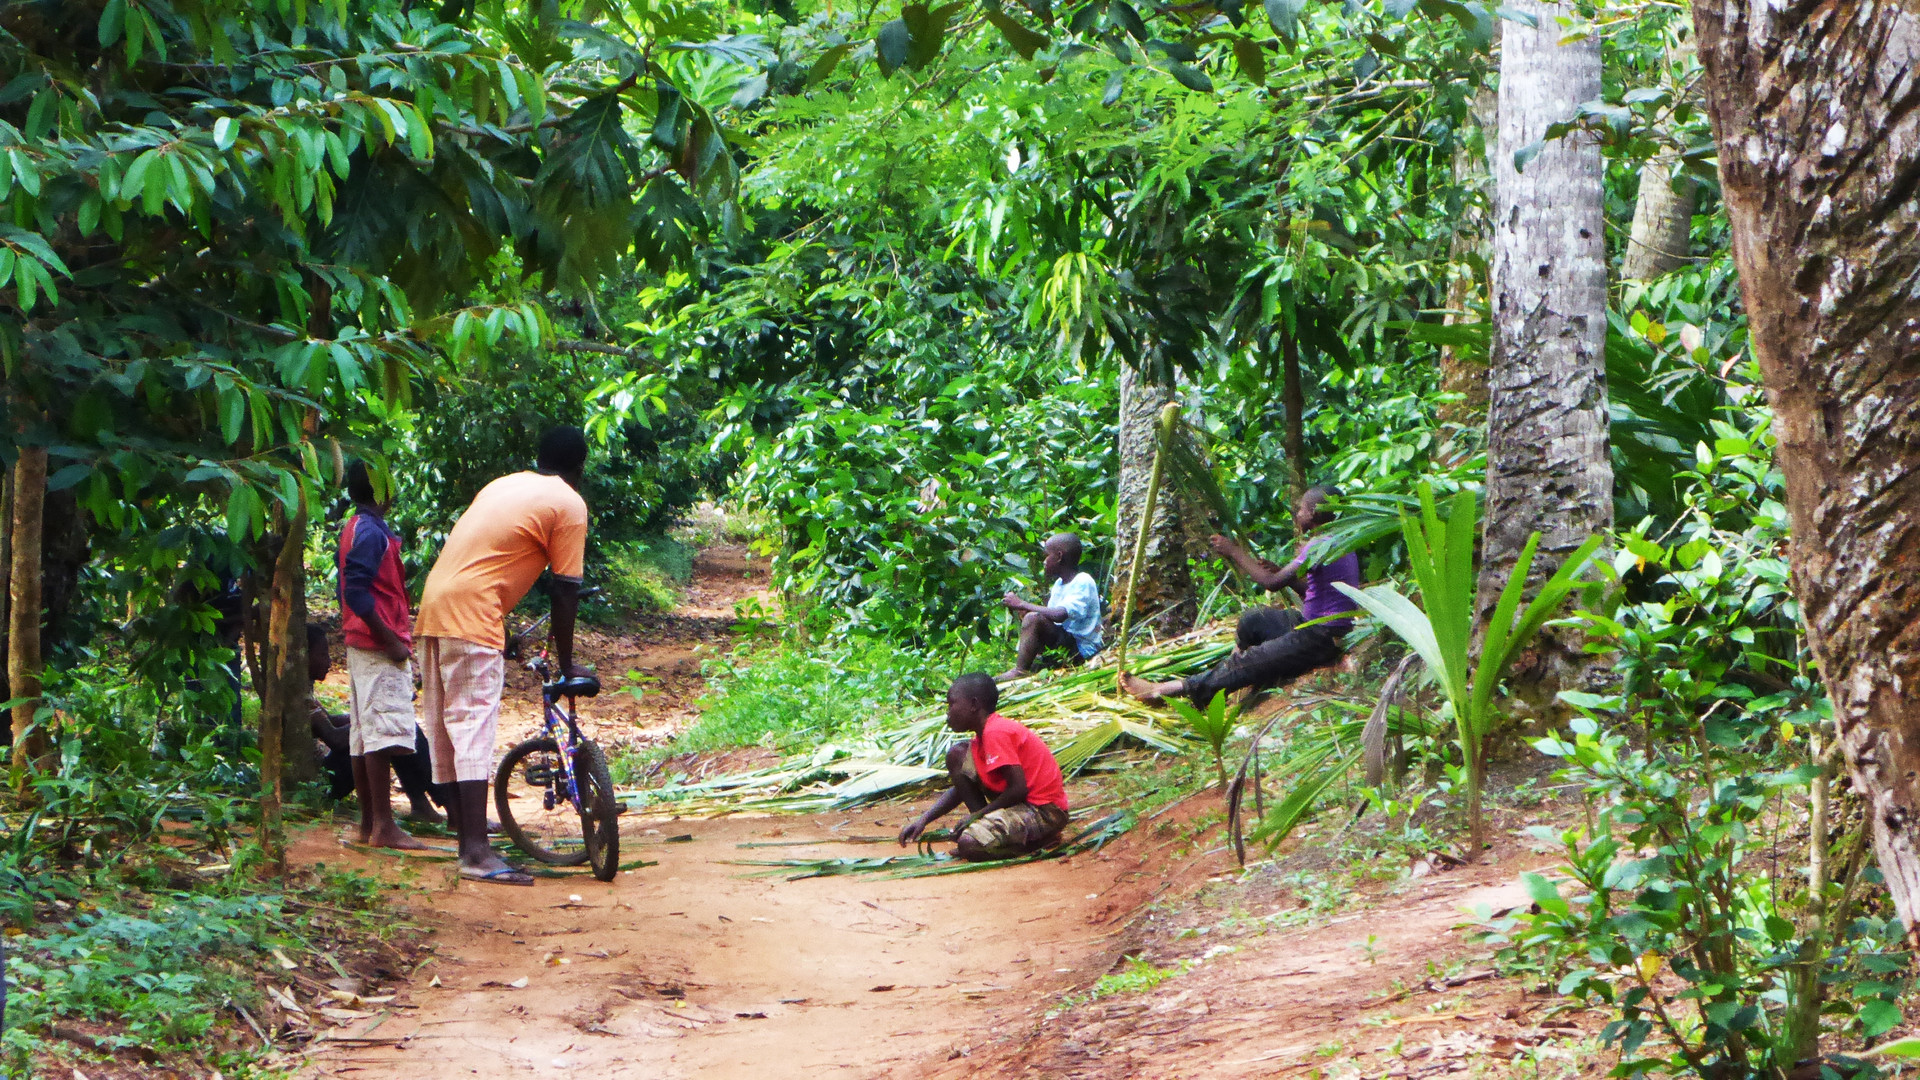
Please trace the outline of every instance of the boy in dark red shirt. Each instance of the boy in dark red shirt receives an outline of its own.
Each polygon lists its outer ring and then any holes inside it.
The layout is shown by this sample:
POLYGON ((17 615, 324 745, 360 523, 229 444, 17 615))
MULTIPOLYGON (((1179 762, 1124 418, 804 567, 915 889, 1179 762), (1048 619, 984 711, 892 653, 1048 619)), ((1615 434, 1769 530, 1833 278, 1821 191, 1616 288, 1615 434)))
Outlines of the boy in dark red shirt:
POLYGON ((377 499, 365 463, 355 460, 347 469, 347 488, 357 510, 343 526, 339 548, 342 625, 349 678, 349 745, 356 792, 361 810, 359 842, 401 850, 420 850, 426 846, 398 827, 391 809, 391 760, 414 753, 416 743, 410 633, 412 623, 398 538, 384 520, 388 502, 377 499))
POLYGON ((956 678, 947 694, 947 724, 952 730, 974 736, 956 743, 948 753, 947 764, 951 785, 924 814, 902 827, 897 838, 903 846, 919 837, 934 822, 964 802, 970 813, 950 830, 957 839, 957 854, 965 860, 981 861, 1016 857, 1044 847, 1059 835, 1068 822, 1068 806, 1062 774, 1051 751, 1030 729, 995 712, 1000 692, 992 676, 976 672, 956 678))

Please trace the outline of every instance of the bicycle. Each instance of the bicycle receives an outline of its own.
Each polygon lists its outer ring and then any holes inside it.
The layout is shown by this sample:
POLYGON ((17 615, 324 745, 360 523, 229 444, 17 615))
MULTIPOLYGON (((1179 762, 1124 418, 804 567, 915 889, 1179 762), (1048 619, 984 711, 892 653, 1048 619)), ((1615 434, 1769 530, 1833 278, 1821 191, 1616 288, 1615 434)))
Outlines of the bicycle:
MULTIPOLYGON (((577 698, 596 696, 602 687, 593 675, 555 678, 545 652, 526 664, 542 681, 543 715, 542 733, 513 746, 503 757, 495 778, 495 808, 502 828, 518 848, 540 862, 558 866, 589 864, 596 879, 611 882, 618 871, 618 817, 622 810, 615 797, 605 755, 595 742, 581 733, 575 719, 577 698)), ((545 615, 507 641, 506 656, 521 660, 526 642, 548 621, 545 615)))

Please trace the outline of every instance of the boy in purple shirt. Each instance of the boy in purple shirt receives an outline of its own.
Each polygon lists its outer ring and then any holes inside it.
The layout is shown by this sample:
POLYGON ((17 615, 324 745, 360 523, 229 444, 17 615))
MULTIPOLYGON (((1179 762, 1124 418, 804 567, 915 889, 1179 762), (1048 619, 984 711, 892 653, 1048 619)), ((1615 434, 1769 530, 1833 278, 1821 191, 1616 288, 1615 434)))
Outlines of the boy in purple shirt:
POLYGON ((359 841, 381 847, 412 851, 426 847, 396 825, 391 809, 391 765, 394 758, 414 754, 416 742, 410 636, 412 622, 400 552, 400 539, 385 522, 386 502, 377 499, 365 463, 355 460, 347 470, 347 488, 357 510, 343 527, 338 551, 342 622, 350 686, 349 745, 356 793, 361 809, 359 841))
POLYGON ((1334 519, 1321 505, 1337 490, 1318 486, 1304 492, 1293 514, 1297 533, 1304 538, 1295 559, 1285 569, 1253 556, 1225 536, 1211 536, 1211 546, 1268 592, 1289 588, 1300 594, 1303 601, 1298 611, 1259 606, 1242 614, 1237 626, 1237 650, 1213 670, 1185 679, 1154 683, 1123 672, 1120 678, 1125 691, 1151 705, 1169 696, 1185 696, 1197 707, 1205 708, 1217 694, 1252 686, 1268 688, 1283 684, 1310 671, 1333 664, 1343 655, 1341 640, 1352 627, 1353 603, 1333 585, 1337 582, 1360 587, 1359 557, 1352 551, 1318 565, 1308 565, 1320 541, 1310 535, 1334 519))

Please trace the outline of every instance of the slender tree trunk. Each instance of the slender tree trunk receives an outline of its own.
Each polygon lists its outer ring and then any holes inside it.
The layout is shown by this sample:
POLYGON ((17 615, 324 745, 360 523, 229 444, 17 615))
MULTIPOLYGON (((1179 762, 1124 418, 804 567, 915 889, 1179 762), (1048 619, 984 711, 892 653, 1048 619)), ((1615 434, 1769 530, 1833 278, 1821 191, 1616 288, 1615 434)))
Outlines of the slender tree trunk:
POLYGON ((1920 12, 1914 3, 1781 3, 1776 0, 1694 0, 1694 20, 1753 349, 1770 391, 1793 536, 1790 557, 1810 644, 1832 700, 1836 732, 1855 790, 1866 801, 1879 865, 1899 916, 1909 928, 1920 926, 1920 601, 1920 198, 1920 12))
POLYGON ((12 510, 8 655, 7 660, 9 691, 22 702, 12 708, 13 762, 18 776, 23 778, 48 753, 49 741, 46 731, 33 727, 41 690, 43 662, 41 652, 42 590, 41 556, 48 456, 45 447, 22 446, 14 471, 12 510))
POLYGON ((1285 428, 1283 435, 1283 448, 1286 455, 1293 488, 1292 495, 1296 502, 1308 485, 1308 471, 1304 446, 1304 416, 1305 401, 1297 336, 1291 333, 1284 333, 1282 350, 1283 380, 1282 392, 1285 428))
MULTIPOLYGON (((1635 211, 1622 261, 1620 279, 1645 281, 1657 278, 1685 264, 1690 251, 1692 218, 1697 205, 1698 181, 1682 173, 1677 152, 1667 148, 1649 159, 1640 171, 1635 211)), ((1688 95, 1687 74, 1695 65, 1694 37, 1677 24, 1668 31, 1664 84, 1671 86, 1677 95, 1688 95)))
MULTIPOLYGON (((1149 384, 1131 365, 1122 364, 1120 383, 1119 465, 1115 561, 1108 585, 1109 625, 1117 628, 1130 570, 1128 563, 1139 528, 1157 442, 1155 428, 1161 409, 1174 399, 1172 389, 1149 384)), ((1145 562, 1136 594, 1134 626, 1151 626, 1160 635, 1179 633, 1191 627, 1196 616, 1197 599, 1189 562, 1191 551, 1190 507, 1169 484, 1159 497, 1148 533, 1145 562)))
POLYGON ((1676 178, 1677 163, 1672 154, 1663 154, 1649 160, 1640 170, 1638 194, 1627 247, 1623 256, 1621 275, 1622 280, 1652 280, 1686 264, 1690 247, 1692 219, 1697 201, 1697 182, 1683 174, 1676 178))
MULTIPOLYGON (((1556 5, 1521 0, 1509 6, 1537 18, 1537 28, 1511 22, 1503 29, 1492 272, 1494 329, 1490 377, 1485 545, 1479 592, 1481 617, 1489 615, 1531 531, 1543 534, 1531 576, 1537 583, 1555 571, 1568 552, 1612 523, 1612 487, 1604 361, 1607 267, 1603 244, 1602 162, 1597 142, 1580 134, 1550 142, 1519 172, 1515 152, 1542 138, 1547 128, 1602 92, 1599 40, 1561 44, 1556 5)), ((1551 709, 1557 690, 1579 684, 1590 664, 1570 636, 1543 633, 1510 675, 1519 702, 1551 709)))
MULTIPOLYGON (((12 526, 14 481, 11 471, 0 469, 0 567, 5 567, 10 578, 12 553, 12 526)), ((10 586, 0 590, 0 655, 9 655, 8 644, 10 634, 11 590, 10 586)), ((5 671, 0 671, 0 700, 11 700, 10 680, 6 680, 5 671)), ((11 744, 9 724, 8 730, 9 744, 11 744)))
MULTIPOLYGON (((1453 158, 1454 182, 1464 193, 1450 246, 1446 325, 1473 324, 1480 320, 1473 307, 1486 296, 1489 255, 1489 226, 1487 208, 1493 196, 1490 155, 1497 144, 1497 92, 1492 85, 1484 85, 1476 92, 1470 115, 1481 137, 1478 144, 1464 132, 1456 143, 1453 158)), ((1488 405, 1487 363, 1469 350, 1445 345, 1440 352, 1441 389, 1448 396, 1439 406, 1437 418, 1443 423, 1475 428, 1484 422, 1488 405)))
POLYGON ((302 561, 307 520, 304 505, 288 522, 274 563, 268 593, 267 634, 263 649, 265 684, 259 688, 261 700, 258 734, 261 790, 261 844, 276 872, 286 869, 282 821, 286 735, 292 727, 288 720, 303 704, 296 695, 295 664, 304 664, 304 629, 297 626, 298 602, 303 586, 302 561))

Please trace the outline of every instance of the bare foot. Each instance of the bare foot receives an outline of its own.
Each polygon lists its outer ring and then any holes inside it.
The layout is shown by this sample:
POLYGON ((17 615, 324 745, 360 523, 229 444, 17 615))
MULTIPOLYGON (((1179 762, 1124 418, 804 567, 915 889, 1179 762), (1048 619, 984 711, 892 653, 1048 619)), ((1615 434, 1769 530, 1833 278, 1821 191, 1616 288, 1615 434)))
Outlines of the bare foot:
POLYGON ((993 677, 996 683, 1002 683, 1030 676, 1031 672, 1014 667, 993 677))
POLYGON ((1128 694, 1149 705, 1161 705, 1167 696, 1177 693, 1183 688, 1183 682, 1178 680, 1164 683, 1153 683, 1126 672, 1120 672, 1119 679, 1121 687, 1128 694))
POLYGON ((366 842, 377 847, 396 850, 427 850, 428 846, 395 825, 389 823, 386 827, 374 830, 370 839, 366 842))
POLYGON ((405 817, 406 821, 435 825, 445 824, 445 817, 438 811, 429 806, 424 808, 416 808, 410 811, 405 817))

